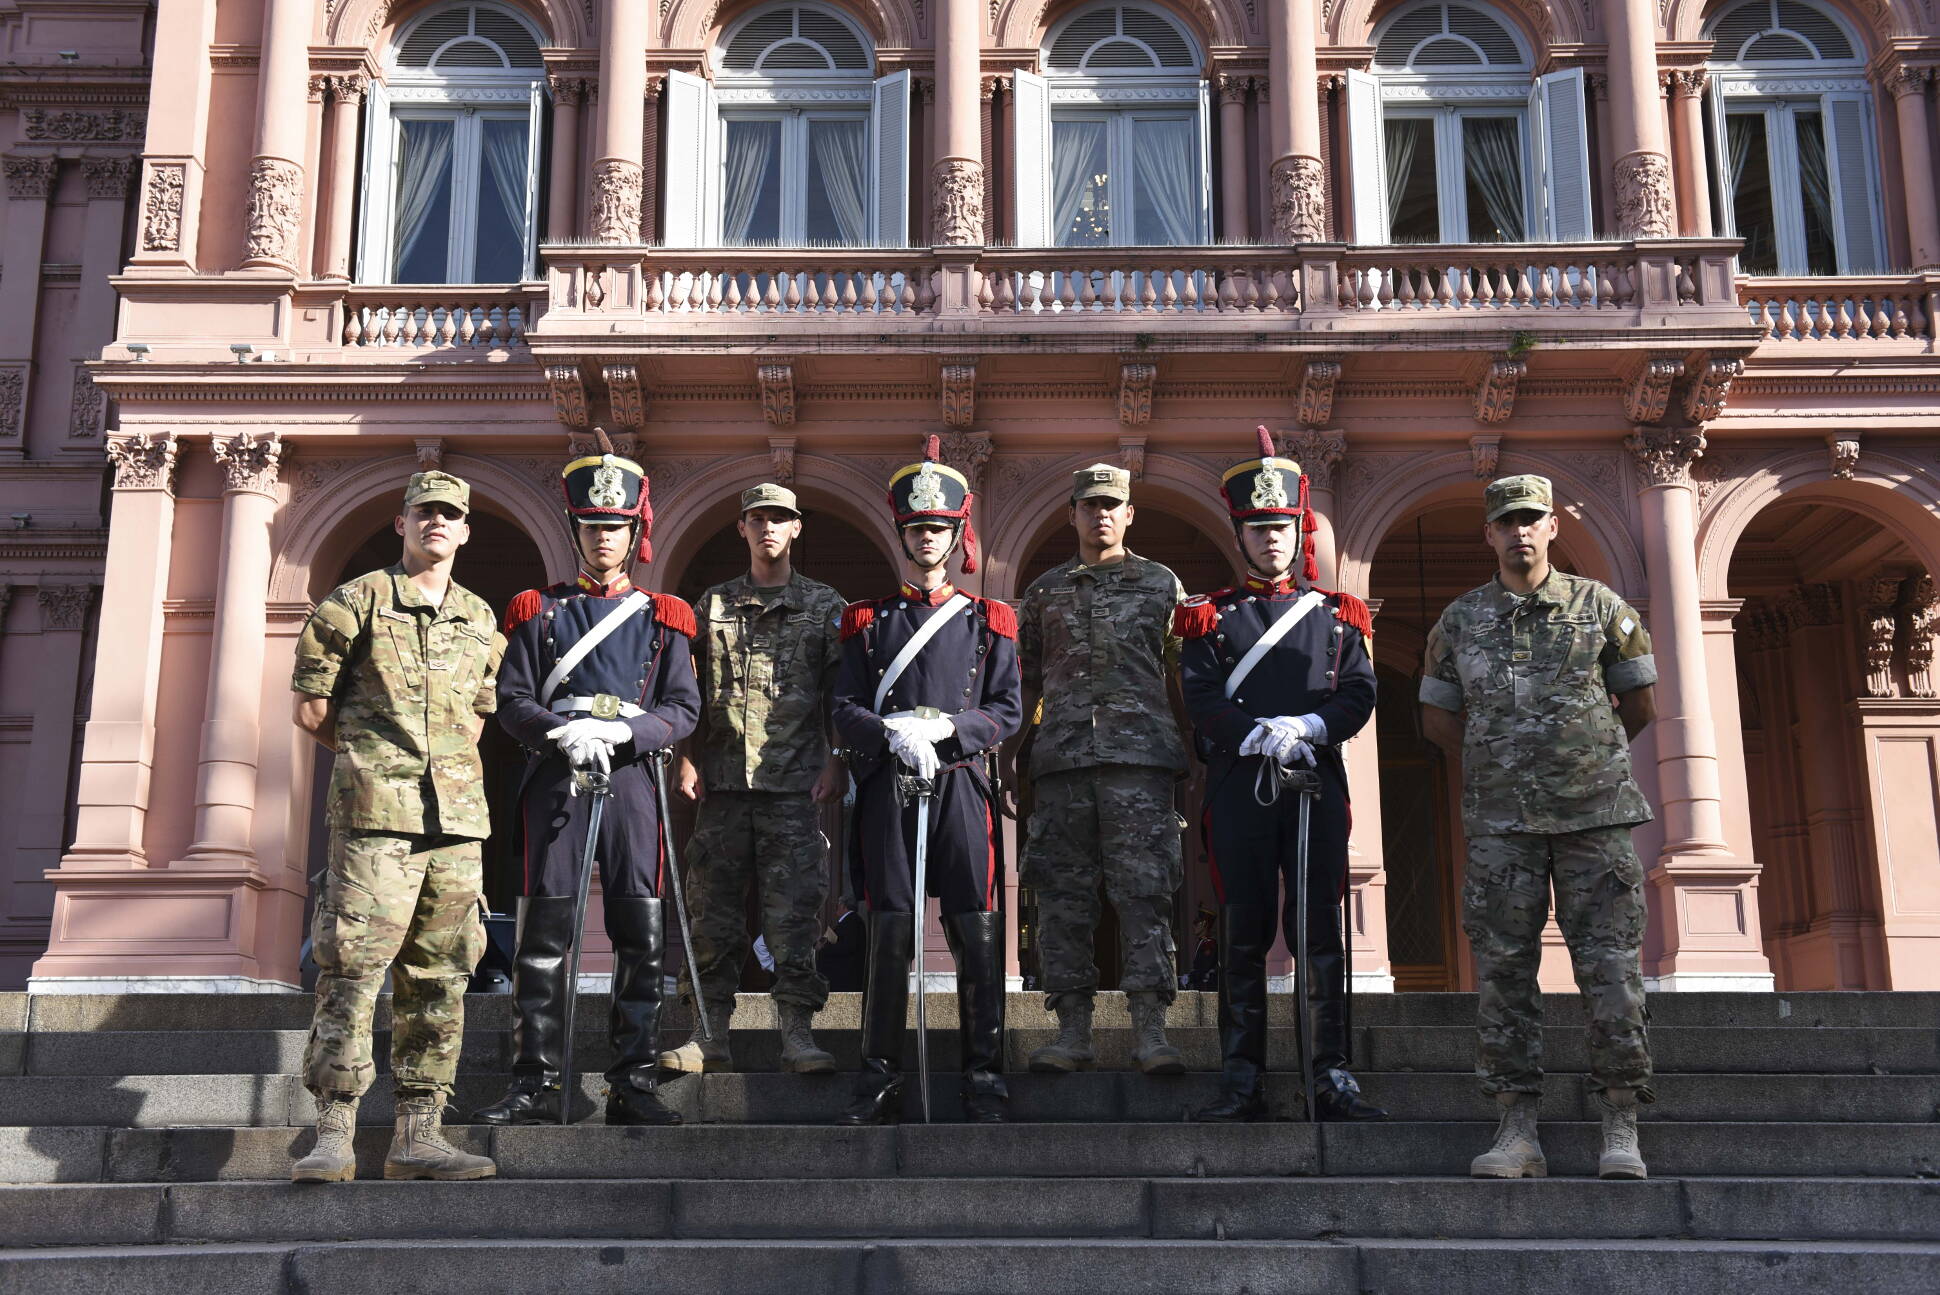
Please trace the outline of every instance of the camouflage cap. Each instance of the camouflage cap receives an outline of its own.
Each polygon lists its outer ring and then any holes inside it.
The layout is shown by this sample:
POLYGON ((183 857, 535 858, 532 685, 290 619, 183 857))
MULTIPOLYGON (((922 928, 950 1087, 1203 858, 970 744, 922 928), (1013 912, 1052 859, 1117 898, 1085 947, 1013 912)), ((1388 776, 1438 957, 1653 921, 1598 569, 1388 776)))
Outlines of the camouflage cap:
POLYGON ((467 514, 470 510, 469 498, 470 488, 466 481, 447 473, 435 470, 413 474, 410 478, 404 496, 404 506, 408 508, 422 503, 443 502, 452 504, 467 514))
POLYGON ((1530 510, 1549 513, 1554 511, 1552 484, 1548 478, 1531 473, 1502 478, 1490 483, 1485 490, 1485 520, 1492 522, 1507 513, 1520 510, 1530 510))
POLYGON ((784 510, 799 516, 800 512, 796 495, 786 487, 773 483, 763 483, 743 491, 740 498, 740 510, 744 514, 755 508, 766 507, 784 510))
POLYGON ((1087 467, 1074 471, 1071 498, 1072 502, 1094 497, 1109 497, 1127 501, 1131 498, 1131 474, 1127 469, 1104 463, 1096 463, 1087 467))

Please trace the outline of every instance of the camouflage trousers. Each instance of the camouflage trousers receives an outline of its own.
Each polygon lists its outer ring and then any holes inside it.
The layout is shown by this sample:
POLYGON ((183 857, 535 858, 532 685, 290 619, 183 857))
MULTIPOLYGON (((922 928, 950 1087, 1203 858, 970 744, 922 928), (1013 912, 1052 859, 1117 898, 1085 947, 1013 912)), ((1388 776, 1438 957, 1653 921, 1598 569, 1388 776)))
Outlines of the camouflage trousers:
POLYGON ((1484 1094, 1542 1091, 1543 1017, 1537 981, 1541 938, 1553 885, 1558 920, 1586 1008, 1592 1087, 1636 1089, 1642 1102, 1654 1100, 1640 953, 1646 918, 1642 867, 1633 849, 1630 826, 1612 826, 1559 834, 1513 834, 1469 837, 1462 923, 1473 948, 1479 989, 1477 1071, 1484 1094))
POLYGON ((372 1035, 374 1009, 387 969, 392 972, 392 1072, 397 1096, 451 1095, 461 1046, 467 981, 484 949, 481 840, 336 829, 331 832, 327 870, 312 922, 313 955, 319 970, 313 1021, 304 1059, 305 1085, 312 1094, 355 1098, 368 1090, 375 1076, 372 1035))
POLYGON ((774 999, 821 1010, 829 989, 815 962, 822 925, 822 909, 829 892, 829 849, 820 830, 819 810, 807 793, 709 792, 699 808, 697 824, 685 851, 687 896, 701 986, 709 1004, 731 1004, 751 942, 745 907, 750 886, 757 889, 761 931, 775 964, 774 999))
POLYGON ((1177 974, 1172 926, 1173 898, 1183 879, 1179 821, 1173 807, 1173 773, 1163 768, 1117 765, 1056 772, 1037 780, 1019 880, 1036 891, 1041 982, 1050 1007, 1062 993, 1095 994, 1099 980, 1093 938, 1101 915, 1100 882, 1120 919, 1121 987, 1128 992, 1154 992, 1167 1004, 1177 995, 1177 974))

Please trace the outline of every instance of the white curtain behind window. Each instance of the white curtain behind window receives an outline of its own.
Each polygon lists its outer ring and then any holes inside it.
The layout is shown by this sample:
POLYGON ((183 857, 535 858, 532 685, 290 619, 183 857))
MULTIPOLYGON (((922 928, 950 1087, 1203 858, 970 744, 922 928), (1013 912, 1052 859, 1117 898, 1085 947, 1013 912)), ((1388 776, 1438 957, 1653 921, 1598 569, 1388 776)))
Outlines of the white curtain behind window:
POLYGON ((722 222, 723 242, 729 245, 743 244, 747 241, 758 198, 775 162, 780 126, 777 122, 736 122, 727 130, 722 222))
POLYGON ((1392 229, 1397 222, 1404 197, 1405 183, 1411 172, 1418 132, 1405 120, 1386 121, 1383 133, 1388 228, 1392 229))
POLYGON ((1752 149, 1762 135, 1764 124, 1762 116, 1738 113, 1727 117, 1727 132, 1730 158, 1728 181, 1735 192, 1743 184, 1744 170, 1752 149))
MULTIPOLYGON (((525 218, 528 153, 525 122, 495 121, 484 122, 482 149, 491 189, 501 205, 507 225, 516 232, 522 253, 525 218)), ((488 268, 484 263, 493 250, 480 247, 481 271, 488 268)), ((521 266, 518 277, 524 274, 521 266)))
POLYGON ((400 153, 398 192, 393 238, 395 266, 407 264, 425 233, 428 214, 439 192, 449 183, 452 155, 453 123, 446 121, 399 121, 400 153))
POLYGON ((1198 242, 1198 170, 1195 122, 1183 119, 1135 120, 1134 172, 1140 196, 1136 237, 1141 244, 1189 245, 1198 242))
POLYGON ((1054 242, 1059 245, 1071 245, 1073 226, 1093 177, 1107 171, 1106 122, 1093 120, 1053 121, 1053 158, 1052 231, 1054 242))
POLYGON ((840 244, 858 247, 868 241, 866 202, 868 179, 868 124, 861 120, 828 120, 810 122, 811 151, 837 225, 840 244))
POLYGON ((1834 227, 1825 137, 1820 114, 1800 114, 1796 134, 1803 193, 1808 210, 1817 219, 1819 228, 1830 233, 1834 227))
MULTIPOLYGON (((1463 121, 1464 162, 1467 176, 1481 195, 1490 220, 1504 242, 1525 242, 1521 168, 1515 120, 1499 118, 1468 118, 1463 121)), ((1480 231, 1470 229, 1470 241, 1479 241, 1480 231)))

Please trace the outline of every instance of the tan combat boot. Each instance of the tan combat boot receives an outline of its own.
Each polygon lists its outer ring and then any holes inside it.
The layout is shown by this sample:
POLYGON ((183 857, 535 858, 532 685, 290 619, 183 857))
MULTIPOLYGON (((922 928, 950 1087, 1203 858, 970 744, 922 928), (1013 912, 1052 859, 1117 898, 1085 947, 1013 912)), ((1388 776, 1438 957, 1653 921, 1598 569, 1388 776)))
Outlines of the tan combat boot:
POLYGON ((1490 1150, 1472 1160, 1470 1175, 1477 1178, 1542 1178, 1547 1176, 1547 1165, 1538 1139, 1537 1124, 1539 1095, 1526 1093, 1499 1093, 1496 1098, 1503 1107, 1494 1143, 1490 1150))
POLYGON ((806 1006, 796 1003, 778 1003, 777 1008, 782 1038, 781 1069, 785 1073, 808 1074, 833 1074, 836 1068, 833 1056, 815 1043, 811 1028, 812 1014, 806 1006))
POLYGON ((1594 1099, 1602 1114, 1602 1150, 1599 1162, 1599 1178, 1640 1180, 1647 1178, 1647 1169, 1640 1154, 1637 1122, 1638 1102, 1636 1091, 1629 1089, 1608 1089, 1594 1094, 1594 1099))
POLYGON ((1185 1065, 1181 1052, 1167 1041, 1164 1031, 1165 1006, 1159 999, 1159 995, 1151 992, 1134 992, 1126 995, 1134 1031, 1134 1049, 1131 1059, 1136 1069, 1145 1074, 1172 1075, 1185 1073, 1185 1065))
POLYGON ((435 1096, 399 1100, 397 1107, 396 1130, 383 1168, 386 1180, 411 1180, 428 1179, 440 1181, 474 1180, 496 1176, 496 1165, 491 1159, 460 1151, 447 1141, 441 1131, 442 1103, 435 1096))
POLYGON ((685 1043, 674 1049, 661 1051, 658 1055, 658 1065, 661 1070, 679 1073, 718 1073, 734 1071, 729 1039, 729 1029, 733 1010, 731 1003, 726 1010, 710 1006, 707 1017, 712 1037, 705 1040, 697 1028, 685 1043))
POLYGON ((1028 1061, 1029 1070, 1038 1073, 1068 1073, 1091 1068, 1095 1062, 1092 1039, 1093 998, 1087 993, 1065 993, 1058 996, 1055 1006, 1061 1032, 1055 1041, 1032 1052, 1028 1061))
POLYGON ((319 1096, 314 1099, 317 1110, 315 1143, 311 1151, 294 1165, 290 1179, 296 1183, 338 1182, 349 1181, 355 1178, 354 1137, 358 1100, 319 1096))

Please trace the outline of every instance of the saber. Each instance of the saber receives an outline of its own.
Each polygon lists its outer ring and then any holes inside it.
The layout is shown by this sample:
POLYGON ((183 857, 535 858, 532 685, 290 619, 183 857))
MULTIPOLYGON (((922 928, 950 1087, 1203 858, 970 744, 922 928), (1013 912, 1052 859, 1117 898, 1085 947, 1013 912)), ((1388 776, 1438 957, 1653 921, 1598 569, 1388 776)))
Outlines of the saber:
POLYGON ((1346 1066, 1353 1067, 1353 928, 1351 910, 1353 895, 1350 877, 1344 880, 1340 905, 1343 957, 1343 1052, 1346 1066))
POLYGON ((667 790, 666 767, 672 758, 672 748, 662 748, 652 754, 656 794, 658 798, 663 850, 687 967, 689 982, 693 990, 700 1036, 704 1041, 713 1042, 696 963, 687 908, 675 851, 667 790))
POLYGON ((581 951, 592 874, 605 801, 611 793, 608 775, 589 769, 574 768, 572 777, 577 788, 590 796, 586 841, 582 856, 574 904, 572 934, 565 991, 564 1034, 562 1052, 560 1125, 568 1125, 575 1090, 573 1055, 576 1008, 581 951))
POLYGON ((899 790, 915 802, 918 812, 915 843, 912 960, 916 981, 916 1020, 919 1087, 924 1123, 931 1123, 930 1088, 926 1017, 926 990, 923 967, 925 930, 927 910, 926 882, 930 803, 934 793, 931 781, 911 775, 897 774, 899 790))
POLYGON ((1278 771, 1283 785, 1295 790, 1299 795, 1295 872, 1295 953, 1296 1031, 1307 1122, 1315 1122, 1315 1087, 1312 1069, 1312 1040, 1308 999, 1311 994, 1308 927, 1309 837, 1312 804, 1320 789, 1320 780, 1316 769, 1282 769, 1278 771))

